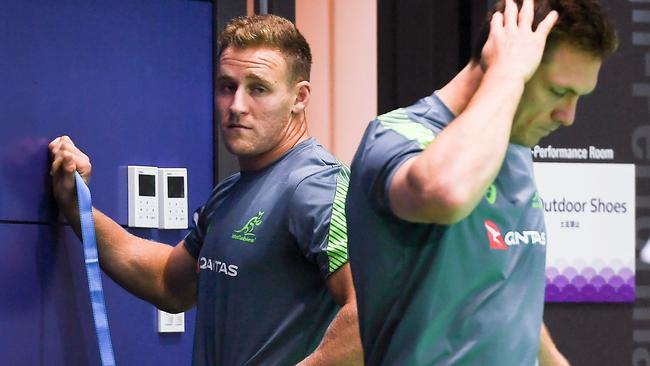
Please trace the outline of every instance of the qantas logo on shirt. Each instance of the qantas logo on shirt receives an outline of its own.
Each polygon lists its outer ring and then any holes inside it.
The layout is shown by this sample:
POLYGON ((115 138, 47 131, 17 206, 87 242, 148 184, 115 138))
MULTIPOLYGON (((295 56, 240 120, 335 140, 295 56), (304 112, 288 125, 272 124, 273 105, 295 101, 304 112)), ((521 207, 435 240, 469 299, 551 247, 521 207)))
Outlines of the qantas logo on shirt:
POLYGON ((208 270, 212 271, 216 273, 222 273, 227 276, 236 277, 238 274, 238 269, 239 269, 237 265, 229 264, 220 260, 210 259, 212 258, 201 257, 199 260, 199 268, 202 270, 208 270))
POLYGON ((499 228, 492 222, 488 220, 485 220, 484 224, 487 231, 489 241, 490 249, 501 250, 505 250, 509 247, 504 243, 502 235, 499 228))
POLYGON ((489 220, 485 220, 484 223, 489 241, 490 249, 497 250, 507 250, 510 246, 514 246, 522 244, 541 245, 546 245, 546 233, 537 231, 529 230, 519 232, 517 231, 513 231, 507 232, 504 237, 496 224, 489 220))

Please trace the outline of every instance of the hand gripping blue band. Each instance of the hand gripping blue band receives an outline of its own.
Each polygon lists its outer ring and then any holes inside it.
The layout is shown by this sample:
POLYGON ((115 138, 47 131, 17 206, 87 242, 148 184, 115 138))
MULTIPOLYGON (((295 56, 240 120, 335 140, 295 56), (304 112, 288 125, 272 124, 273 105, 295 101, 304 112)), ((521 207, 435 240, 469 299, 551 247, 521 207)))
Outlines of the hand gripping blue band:
POLYGON ((98 255, 95 236, 95 230, 92 212, 92 205, 90 191, 81 177, 78 172, 75 172, 76 185, 82 236, 87 276, 95 328, 98 342, 101 360, 103 366, 115 366, 115 362, 109 329, 101 279, 101 271, 99 266, 98 255))

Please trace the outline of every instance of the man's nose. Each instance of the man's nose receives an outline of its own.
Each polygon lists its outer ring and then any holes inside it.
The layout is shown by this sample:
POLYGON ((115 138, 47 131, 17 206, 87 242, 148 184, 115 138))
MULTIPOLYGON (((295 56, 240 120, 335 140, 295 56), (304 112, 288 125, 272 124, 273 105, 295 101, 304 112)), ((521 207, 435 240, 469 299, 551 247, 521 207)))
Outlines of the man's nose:
POLYGON ((578 99, 578 95, 569 97, 559 105, 556 107, 551 116, 554 121, 566 127, 571 126, 574 122, 575 118, 578 99))
POLYGON ((233 95, 232 101, 229 109, 231 113, 238 115, 244 114, 248 112, 247 95, 245 89, 246 88, 239 86, 233 95))

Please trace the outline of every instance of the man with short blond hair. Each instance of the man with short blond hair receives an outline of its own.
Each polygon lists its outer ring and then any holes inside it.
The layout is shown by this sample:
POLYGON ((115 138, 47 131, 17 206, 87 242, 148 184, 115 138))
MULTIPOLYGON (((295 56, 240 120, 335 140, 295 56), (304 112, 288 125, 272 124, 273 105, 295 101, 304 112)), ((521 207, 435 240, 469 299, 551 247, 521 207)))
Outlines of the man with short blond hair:
MULTIPOLYGON (((205 204, 195 212, 193 227, 184 239, 174 247, 142 239, 132 235, 97 210, 93 210, 101 266, 109 276, 126 289, 166 311, 179 312, 197 306, 193 365, 351 365, 362 363, 354 292, 347 257, 347 233, 344 210, 349 171, 308 135, 305 111, 310 99, 309 71, 311 63, 309 45, 291 22, 273 15, 257 15, 233 19, 221 36, 215 99, 220 119, 220 130, 227 149, 237 156, 241 172, 228 177, 215 188, 205 204)), ((78 171, 87 182, 90 177, 90 159, 79 150, 66 135, 51 141, 53 188, 59 206, 78 233, 79 225, 74 187, 74 172, 78 171)))

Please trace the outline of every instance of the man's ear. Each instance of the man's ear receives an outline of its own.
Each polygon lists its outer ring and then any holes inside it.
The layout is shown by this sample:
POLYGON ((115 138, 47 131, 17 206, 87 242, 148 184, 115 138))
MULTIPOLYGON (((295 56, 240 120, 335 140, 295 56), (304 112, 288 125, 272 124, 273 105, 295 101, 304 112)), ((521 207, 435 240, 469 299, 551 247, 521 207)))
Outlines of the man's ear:
POLYGON ((310 100, 311 87, 309 81, 304 80, 295 84, 296 96, 291 110, 292 114, 297 114, 305 110, 310 100))

